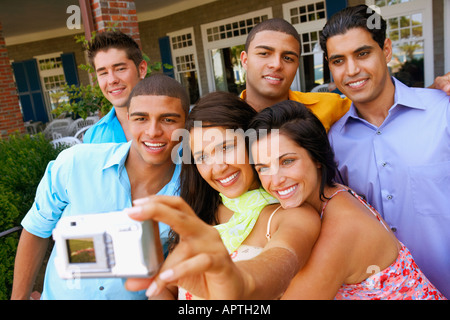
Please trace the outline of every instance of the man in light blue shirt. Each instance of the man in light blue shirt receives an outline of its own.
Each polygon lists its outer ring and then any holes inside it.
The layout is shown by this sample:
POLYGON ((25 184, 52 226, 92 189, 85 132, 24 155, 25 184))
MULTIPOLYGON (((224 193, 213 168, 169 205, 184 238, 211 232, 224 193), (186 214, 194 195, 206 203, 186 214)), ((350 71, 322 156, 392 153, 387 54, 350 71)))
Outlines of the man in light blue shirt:
POLYGON ((129 36, 119 31, 109 31, 97 34, 90 43, 88 49, 88 55, 89 61, 95 70, 98 84, 105 98, 114 106, 111 111, 92 127, 86 131, 83 140, 84 143, 106 143, 111 142, 120 143, 129 141, 132 138, 128 132, 127 111, 127 103, 129 95, 134 87, 140 80, 144 79, 147 73, 147 64, 137 43, 129 36))
MULTIPOLYGON (((133 200, 156 194, 174 195, 178 193, 180 165, 176 165, 172 159, 180 142, 172 139, 172 134, 175 130, 184 128, 185 119, 189 109, 189 97, 183 86, 172 78, 162 75, 154 75, 142 81, 135 87, 130 96, 129 117, 128 123, 132 137, 131 141, 127 143, 83 144, 64 150, 55 161, 50 162, 37 190, 35 201, 22 223, 24 228, 18 247, 15 266, 12 299, 28 299, 37 273, 40 268, 52 232, 60 218, 64 216, 120 211, 131 206, 133 200)), ((54 265, 55 252, 52 252, 46 271, 42 299, 146 299, 145 292, 134 293, 125 290, 123 279, 94 279, 62 280, 58 277, 54 265)), ((163 241, 167 238, 168 226, 160 224, 161 237, 163 241)))
POLYGON ((334 150, 342 182, 363 196, 376 208, 391 227, 398 239, 409 248, 416 262, 428 278, 446 297, 450 297, 450 124, 450 104, 448 96, 442 91, 419 88, 410 88, 390 76, 387 64, 392 56, 392 42, 385 38, 385 21, 380 18, 381 24, 378 28, 368 28, 367 20, 374 14, 364 6, 345 9, 329 20, 322 33, 321 43, 337 86, 353 103, 348 113, 333 126, 329 133, 329 138, 334 150))

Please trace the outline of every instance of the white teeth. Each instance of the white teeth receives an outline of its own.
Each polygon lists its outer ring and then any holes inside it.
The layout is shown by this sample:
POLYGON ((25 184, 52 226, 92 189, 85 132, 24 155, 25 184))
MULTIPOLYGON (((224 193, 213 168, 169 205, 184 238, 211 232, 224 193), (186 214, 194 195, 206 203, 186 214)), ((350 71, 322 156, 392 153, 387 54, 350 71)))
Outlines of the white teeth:
POLYGON ((288 194, 295 190, 297 186, 293 186, 285 190, 276 191, 279 192, 277 193, 283 196, 288 194))
POLYGON ((224 184, 227 183, 235 178, 238 174, 238 172, 236 172, 236 173, 224 179, 220 180, 219 179, 220 183, 224 184))
POLYGON ((347 84, 351 87, 355 87, 359 86, 365 82, 367 80, 362 80, 357 82, 351 83, 347 84))
POLYGON ((266 76, 265 79, 277 81, 281 81, 280 80, 279 78, 269 77, 271 76, 266 76))
POLYGON ((162 147, 166 145, 163 143, 152 143, 144 142, 144 144, 148 147, 149 147, 157 148, 162 147))
POLYGON ((114 94, 117 93, 121 92, 123 89, 116 89, 118 90, 109 91, 114 94))

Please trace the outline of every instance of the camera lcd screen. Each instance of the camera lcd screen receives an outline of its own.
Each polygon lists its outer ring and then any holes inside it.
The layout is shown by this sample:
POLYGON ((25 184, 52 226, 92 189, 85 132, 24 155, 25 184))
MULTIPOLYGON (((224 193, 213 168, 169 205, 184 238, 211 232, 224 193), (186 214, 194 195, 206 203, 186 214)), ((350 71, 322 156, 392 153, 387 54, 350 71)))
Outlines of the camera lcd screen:
POLYGON ((96 261, 94 245, 94 238, 81 238, 79 239, 66 239, 67 244, 69 259, 69 263, 95 263, 96 261))

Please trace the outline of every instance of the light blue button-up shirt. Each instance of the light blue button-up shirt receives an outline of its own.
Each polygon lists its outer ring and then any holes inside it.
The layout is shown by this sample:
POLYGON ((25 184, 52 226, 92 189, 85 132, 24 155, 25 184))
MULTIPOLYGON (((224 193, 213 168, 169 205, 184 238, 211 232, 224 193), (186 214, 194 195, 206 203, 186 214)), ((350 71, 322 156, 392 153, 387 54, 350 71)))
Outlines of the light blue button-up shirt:
POLYGON ((107 115, 106 115, 90 128, 86 131, 82 141, 85 143, 120 143, 127 142, 126 136, 122 127, 117 117, 114 106, 107 115))
POLYGON ((416 262, 428 278, 446 297, 450 299, 450 106, 449 97, 442 91, 419 88, 410 88, 393 78, 395 86, 395 101, 382 125, 377 127, 360 118, 353 104, 348 113, 333 126, 329 133, 329 138, 335 153, 336 160, 343 184, 347 185, 366 198, 381 214, 400 240, 410 249, 416 262))
MULTIPOLYGON (((62 216, 78 215, 119 211, 132 206, 131 187, 125 165, 131 142, 119 144, 80 144, 61 152, 56 160, 50 162, 42 179, 37 189, 35 201, 22 222, 23 227, 29 232, 41 238, 47 238, 51 236, 56 224, 62 216)), ((90 279, 64 280, 60 279, 54 265, 55 250, 53 250, 47 265, 42 296, 42 299, 122 299, 146 299, 145 291, 135 292, 127 291, 124 287, 124 279, 90 279)), ((179 176, 181 165, 177 165, 171 181, 157 194, 174 195, 178 194, 179 176)), ((160 235, 163 242, 167 240, 169 229, 167 225, 160 223, 160 235)))

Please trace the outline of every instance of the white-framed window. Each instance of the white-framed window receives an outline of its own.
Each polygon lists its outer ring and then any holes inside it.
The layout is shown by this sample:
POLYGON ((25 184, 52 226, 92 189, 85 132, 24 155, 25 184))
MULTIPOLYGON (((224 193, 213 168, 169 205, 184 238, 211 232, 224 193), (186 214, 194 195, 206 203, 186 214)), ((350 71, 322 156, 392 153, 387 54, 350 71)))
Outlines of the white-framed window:
POLYGON ((33 57, 37 62, 46 107, 50 119, 52 115, 51 111, 58 107, 58 104, 68 99, 68 98, 62 88, 66 83, 61 56, 62 52, 55 52, 50 54, 35 56, 33 57))
POLYGON ((424 0, 366 0, 366 5, 374 5, 379 7, 382 16, 387 22, 387 36, 392 40, 393 46, 393 57, 389 65, 392 74, 407 85, 422 87, 431 85, 434 80, 434 57, 432 1, 424 0))
POLYGON ((191 104, 194 104, 201 96, 201 88, 199 84, 200 82, 198 70, 198 62, 197 58, 194 34, 193 28, 188 28, 168 34, 170 41, 171 50, 173 59, 175 74, 176 79, 186 88, 189 93, 191 104))
POLYGON ((231 92, 239 94, 245 89, 245 71, 242 66, 240 59, 240 55, 244 48, 248 34, 254 26, 265 20, 272 18, 272 8, 264 9, 233 17, 207 24, 201 25, 202 38, 204 47, 206 65, 208 80, 208 87, 210 92, 219 90, 231 92))
POLYGON ((309 91, 316 86, 330 81, 330 75, 328 66, 325 62, 323 52, 320 47, 319 40, 321 32, 327 21, 326 0, 299 0, 283 4, 283 17, 295 27, 300 36, 302 42, 301 49, 301 56, 299 70, 291 87, 292 90, 299 90, 305 92, 309 91))

